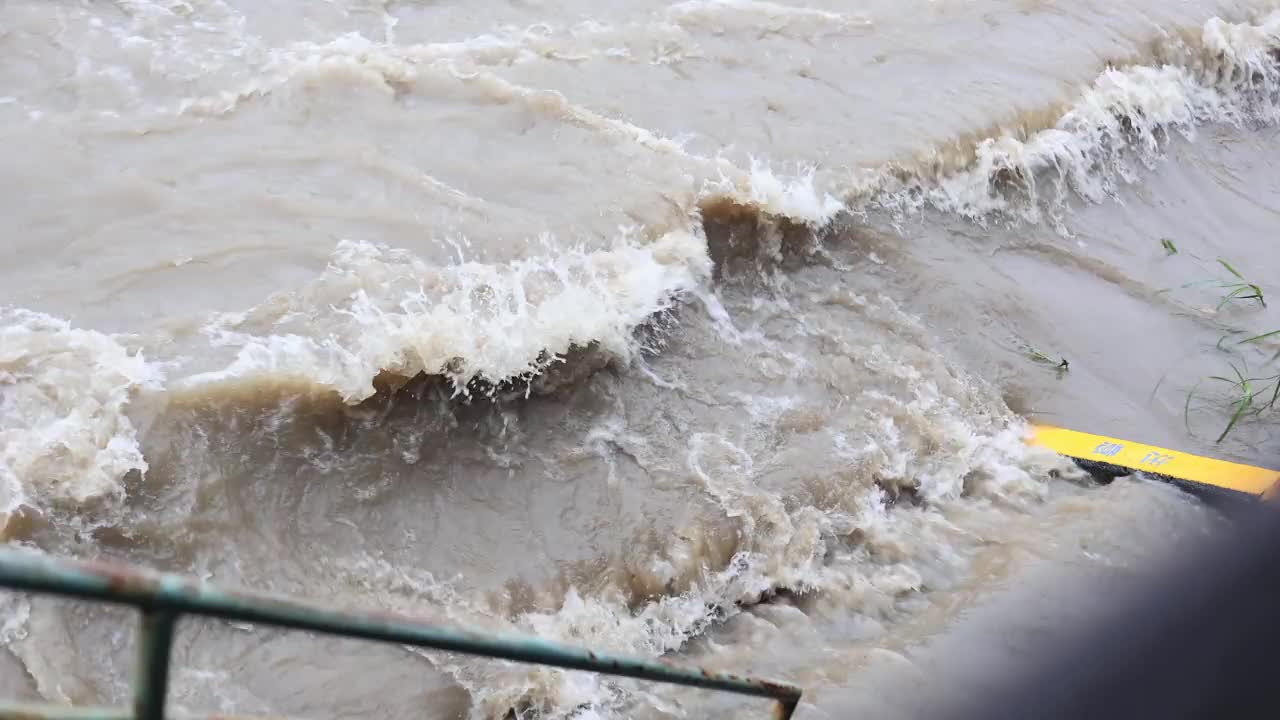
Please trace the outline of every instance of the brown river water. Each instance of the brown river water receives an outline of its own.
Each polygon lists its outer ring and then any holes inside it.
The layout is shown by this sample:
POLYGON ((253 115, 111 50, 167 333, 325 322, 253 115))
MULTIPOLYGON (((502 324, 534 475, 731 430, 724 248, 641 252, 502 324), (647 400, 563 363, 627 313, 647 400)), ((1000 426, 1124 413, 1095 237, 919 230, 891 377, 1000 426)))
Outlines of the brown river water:
MULTIPOLYGON (((972 693, 1043 649, 1176 543, 1203 535, 1221 520, 1182 492, 1139 478, 1096 487, 1062 458, 1024 446, 1027 421, 1045 422, 1269 466, 1280 461, 1267 416, 1246 421, 1217 444, 1231 397, 1205 378, 1240 366, 1262 375, 1275 347, 1231 340, 1280 328, 1280 313, 1252 301, 1221 301, 1228 263, 1265 289, 1280 273, 1280 17, 1272 3, 1216 0, 819 0, 802 5, 750 0, 278 0, 0 0, 0 527, 5 541, 43 552, 139 563, 227 585, 373 609, 795 682, 807 690, 797 718, 912 717, 927 694, 972 693)), ((768 717, 767 702, 630 681, 218 622, 185 621, 176 645, 171 710, 324 718, 625 718, 768 717)), ((128 702, 135 624, 128 612, 10 593, 0 597, 0 691, 10 697, 92 705, 128 702)))

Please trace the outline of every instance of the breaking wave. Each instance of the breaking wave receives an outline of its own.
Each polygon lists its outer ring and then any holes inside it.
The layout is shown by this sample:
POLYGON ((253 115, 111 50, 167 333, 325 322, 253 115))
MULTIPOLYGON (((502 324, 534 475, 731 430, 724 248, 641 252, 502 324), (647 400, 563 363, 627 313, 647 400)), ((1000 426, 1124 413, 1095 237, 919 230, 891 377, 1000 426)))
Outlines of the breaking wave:
POLYGON ((455 395, 492 394, 501 391, 543 395, 609 364, 624 364, 661 341, 659 319, 685 297, 703 291, 710 268, 703 241, 691 233, 675 232, 643 245, 625 238, 612 250, 571 249, 503 264, 466 262, 438 267, 405 251, 354 241, 340 242, 325 272, 300 289, 279 293, 250 311, 215 315, 204 328, 210 347, 194 356, 156 364, 110 335, 72 327, 66 320, 23 309, 0 309, 0 512, 10 513, 25 504, 41 508, 67 507, 86 512, 94 502, 123 500, 125 475, 149 469, 127 409, 143 392, 190 397, 245 388, 289 387, 302 392, 331 392, 352 405, 422 375, 449 383, 455 395), (219 352, 232 354, 223 367, 191 373, 183 368, 218 362, 219 352))
POLYGON ((1137 64, 1108 67, 1080 97, 1046 127, 1026 127, 982 140, 962 157, 957 171, 955 157, 939 150, 910 167, 884 168, 870 183, 874 190, 867 206, 901 213, 918 211, 927 207, 983 222, 993 219, 1015 219, 1033 223, 1057 219, 1073 196, 1095 203, 1113 196, 1121 185, 1135 182, 1159 159, 1162 145, 1176 133, 1193 140, 1198 127, 1212 123, 1240 126, 1275 123, 1280 116, 1280 13, 1273 13, 1257 24, 1226 22, 1218 18, 1207 21, 1199 33, 1158 42, 1153 53, 1158 65, 1137 64))
POLYGON ((574 250, 498 265, 470 262, 444 266, 431 265, 407 252, 360 242, 340 242, 325 273, 300 290, 281 293, 249 312, 219 316, 205 328, 214 346, 235 349, 236 358, 227 368, 186 378, 179 385, 186 388, 220 382, 290 378, 334 390, 347 402, 359 402, 375 394, 375 378, 407 380, 421 374, 447 379, 460 394, 475 386, 529 381, 565 359, 566 354, 587 349, 606 362, 627 362, 642 346, 634 332, 703 284, 709 271, 703 243, 691 233, 670 233, 648 245, 625 243, 609 251, 574 250))
POLYGON ((106 334, 73 327, 64 320, 24 309, 4 308, 0 310, 0 514, 11 513, 26 503, 63 507, 84 511, 96 501, 124 496, 121 478, 131 471, 146 471, 147 465, 138 443, 138 432, 124 410, 139 393, 162 389, 162 369, 106 334))
MULTIPOLYGON (((479 388, 515 387, 526 393, 553 389, 556 381, 533 382, 570 358, 589 369, 629 361, 646 343, 639 330, 706 286, 713 268, 739 255, 783 257, 844 216, 879 209, 899 214, 933 208, 982 222, 995 219, 1054 220, 1072 196, 1098 202, 1139 178, 1174 133, 1190 137, 1205 123, 1247 124, 1276 122, 1280 13, 1253 24, 1210 19, 1197 33, 1163 39, 1151 53, 1158 63, 1110 67, 1050 124, 986 138, 958 157, 939 152, 917 163, 883 168, 838 192, 831 171, 808 170, 787 178, 759 160, 742 170, 725 160, 688 155, 672 139, 568 105, 557 93, 556 110, 707 171, 701 198, 691 211, 704 224, 701 230, 672 231, 646 245, 625 239, 609 250, 552 249, 548 255, 498 264, 471 262, 436 267, 407 252, 350 240, 339 244, 325 273, 300 289, 282 292, 250 311, 220 315, 207 323, 206 334, 215 348, 234 355, 227 364, 170 382, 171 389, 190 389, 225 383, 287 381, 332 390, 349 404, 368 399, 382 380, 392 386, 419 375, 443 378, 464 396, 479 388)), ((4 315, 3 419, 5 508, 23 503, 25 488, 37 485, 60 502, 120 494, 120 476, 147 468, 124 410, 132 395, 161 387, 160 371, 112 338, 37 313, 9 310, 4 315)), ((395 81, 411 77, 414 63, 451 54, 445 47, 393 59, 365 40, 350 39, 303 49, 276 64, 292 68, 349 66, 395 81)), ((670 14, 684 22, 700 22, 732 4, 733 17, 836 27, 850 19, 823 12, 782 11, 768 3, 696 2, 674 6, 670 14)), ((520 89, 489 76, 495 92, 520 93, 520 89)))

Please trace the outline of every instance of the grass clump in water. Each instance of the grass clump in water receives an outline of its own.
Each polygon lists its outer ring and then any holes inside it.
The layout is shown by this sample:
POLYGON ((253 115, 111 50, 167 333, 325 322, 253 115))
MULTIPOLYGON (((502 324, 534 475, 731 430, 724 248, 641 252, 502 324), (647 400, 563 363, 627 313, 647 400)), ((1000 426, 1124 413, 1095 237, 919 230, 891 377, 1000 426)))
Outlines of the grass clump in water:
MULTIPOLYGON (((1256 376, 1252 374, 1245 359, 1233 360, 1228 363, 1231 374, 1209 376, 1206 380, 1225 386, 1227 407, 1230 414, 1227 423, 1214 442, 1221 443, 1244 419, 1257 417, 1268 411, 1275 409, 1280 399, 1280 373, 1274 365, 1280 357, 1279 349, 1262 363, 1271 368, 1256 376)), ((1245 338, 1227 346, 1223 343, 1230 335, 1220 338, 1218 349, 1228 352, 1238 351, 1243 346, 1257 346, 1270 339, 1280 339, 1280 330, 1274 330, 1245 338)), ((1191 404, 1199 384, 1188 393, 1184 414, 1188 429, 1191 404)))
POLYGON ((1234 281, 1229 280, 1222 283, 1221 287, 1229 291, 1222 299, 1218 306, 1219 310, 1232 300, 1248 300, 1255 299, 1265 308, 1267 306, 1262 288, 1258 285, 1247 281, 1241 273, 1225 259, 1220 258, 1216 260, 1234 276, 1234 281))
MULTIPOLYGON (((1255 300, 1263 308, 1267 307, 1265 293, 1260 285, 1249 280, 1227 259, 1220 257, 1215 259, 1218 266, 1227 270, 1230 276, 1226 278, 1212 278, 1196 281, 1183 285, 1178 289, 1203 288, 1215 288, 1223 292, 1214 311, 1218 312, 1233 301, 1246 301, 1255 300)), ((1178 249, 1170 240, 1166 239, 1161 241, 1170 257, 1179 253, 1178 249)), ((1172 288, 1159 291, 1159 295, 1170 292, 1172 288)), ((1190 256, 1199 260, 1194 254, 1190 256)))
MULTIPOLYGON (((1280 340, 1280 329, 1260 333, 1242 329, 1227 329, 1217 342, 1216 350, 1232 356, 1227 364, 1231 372, 1204 378, 1188 391, 1184 406, 1184 419, 1187 429, 1191 433, 1190 416, 1194 400, 1200 398, 1199 391, 1207 383, 1221 391, 1204 398, 1213 406, 1225 410, 1228 419, 1214 441, 1220 444, 1243 422, 1275 409, 1280 402, 1280 369, 1276 364, 1280 357, 1280 348, 1266 356, 1271 349, 1263 347, 1280 340), (1254 367, 1265 368, 1256 375, 1250 369, 1250 357, 1254 357, 1254 367)), ((1183 285, 1184 289, 1194 287, 1213 288, 1221 293, 1213 312, 1218 313, 1233 303, 1257 303, 1256 308, 1268 308, 1265 292, 1261 285, 1248 279, 1235 264, 1223 257, 1216 257, 1216 265, 1227 272, 1228 276, 1199 281, 1183 285)), ((1171 240, 1164 238, 1161 243, 1169 257, 1180 253, 1171 240)), ((1199 257, 1189 253, 1190 258, 1203 262, 1199 257)))
POLYGON ((1246 352, 1259 349, 1267 340, 1280 340, 1280 330, 1273 330, 1233 342, 1228 341, 1234 335, 1244 334, 1241 330, 1225 335, 1217 342, 1217 350, 1237 356, 1227 362, 1231 373, 1210 376, 1195 385, 1187 394, 1184 410, 1184 421, 1190 434, 1190 417, 1193 401, 1199 397, 1198 391, 1207 381, 1225 392, 1211 398, 1212 405, 1219 406, 1224 403, 1229 418, 1214 442, 1221 443, 1245 420, 1258 417, 1276 408, 1280 401, 1280 369, 1275 364, 1280 358, 1280 349, 1273 352, 1260 363, 1265 369, 1259 375, 1250 370, 1246 352))
POLYGON ((1274 407, 1280 398, 1280 374, 1259 378, 1249 377, 1236 363, 1230 363, 1234 376, 1210 376, 1210 380, 1224 383, 1229 387, 1231 415, 1227 424, 1214 442, 1221 443, 1244 417, 1249 415, 1257 416, 1274 407))

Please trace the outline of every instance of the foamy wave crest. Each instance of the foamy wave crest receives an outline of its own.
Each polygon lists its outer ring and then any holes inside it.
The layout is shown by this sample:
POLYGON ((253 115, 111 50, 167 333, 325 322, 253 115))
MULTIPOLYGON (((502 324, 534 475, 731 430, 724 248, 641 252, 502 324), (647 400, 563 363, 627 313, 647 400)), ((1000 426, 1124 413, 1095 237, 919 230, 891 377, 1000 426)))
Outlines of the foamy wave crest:
POLYGON ((124 411, 129 403, 140 391, 161 389, 162 373, 139 353, 131 353, 112 337, 95 331, 76 329, 64 320, 24 309, 4 308, 0 310, 0 511, 10 512, 21 505, 82 507, 85 503, 123 496, 122 477, 131 470, 146 471, 147 465, 138 444, 136 430, 124 411))
POLYGON ((764 163, 752 157, 749 171, 720 167, 718 179, 706 182, 699 197, 698 206, 710 254, 722 276, 735 274, 746 268, 764 270, 784 261, 788 256, 812 254, 816 248, 815 241, 847 207, 842 202, 819 188, 812 168, 790 177, 777 175, 764 163))
POLYGON ((183 386, 258 377, 292 378, 334 389, 347 402, 358 402, 375 394, 374 380, 381 375, 409 378, 422 374, 447 378, 463 394, 474 381, 491 385, 532 379, 576 350, 589 350, 624 363, 640 348, 634 331, 703 283, 710 270, 704 242, 689 232, 672 232, 645 246, 625 240, 610 251, 569 250, 506 264, 463 263, 446 266, 430 265, 408 252, 360 242, 342 241, 323 275, 298 291, 282 293, 246 313, 219 316, 206 328, 215 345, 236 348, 237 356, 227 369, 184 379, 183 386))
POLYGON ((730 176, 721 168, 718 180, 708 182, 703 192, 703 211, 717 205, 726 204, 750 208, 765 216, 783 218, 814 228, 826 227, 846 206, 836 198, 816 186, 814 168, 807 168, 797 175, 788 177, 774 173, 766 162, 751 158, 749 172, 734 171, 730 176))
POLYGON ((1162 43, 1155 53, 1160 64, 1108 68, 1052 126, 1021 137, 1007 134, 980 142, 966 168, 930 179, 908 172, 909 180, 891 183, 872 203, 899 212, 931 207, 981 221, 991 216, 1040 222, 1047 208, 1052 216, 1072 194, 1094 202, 1113 196, 1120 185, 1138 180, 1141 167, 1150 167, 1159 156, 1160 147, 1173 132, 1192 138, 1198 126, 1214 122, 1241 126, 1251 123, 1275 123, 1279 115, 1280 73, 1276 60, 1280 47, 1280 13, 1273 13, 1258 24, 1231 24, 1215 17, 1206 23, 1198 35, 1162 43))

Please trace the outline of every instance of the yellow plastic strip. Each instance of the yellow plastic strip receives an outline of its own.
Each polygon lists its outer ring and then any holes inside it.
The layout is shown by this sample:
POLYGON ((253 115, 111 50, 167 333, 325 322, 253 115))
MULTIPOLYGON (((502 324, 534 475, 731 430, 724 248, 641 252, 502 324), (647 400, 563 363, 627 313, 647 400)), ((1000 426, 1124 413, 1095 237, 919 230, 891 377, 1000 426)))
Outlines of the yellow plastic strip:
POLYGON ((1208 458, 1129 441, 1049 426, 1033 426, 1033 435, 1028 442, 1033 445, 1050 449, 1060 454, 1079 459, 1096 461, 1168 476, 1182 480, 1258 496, 1280 483, 1280 471, 1272 470, 1208 458))

